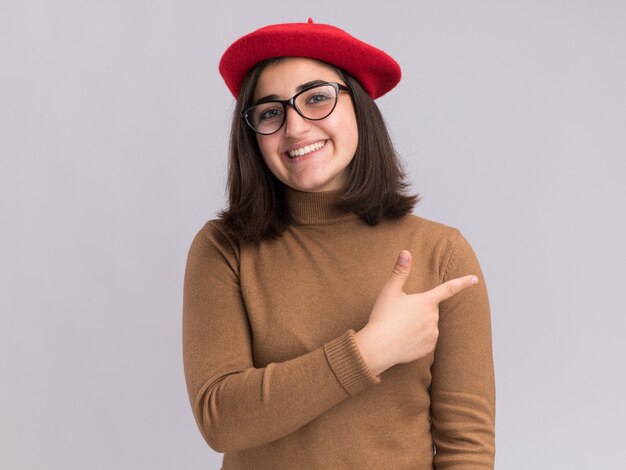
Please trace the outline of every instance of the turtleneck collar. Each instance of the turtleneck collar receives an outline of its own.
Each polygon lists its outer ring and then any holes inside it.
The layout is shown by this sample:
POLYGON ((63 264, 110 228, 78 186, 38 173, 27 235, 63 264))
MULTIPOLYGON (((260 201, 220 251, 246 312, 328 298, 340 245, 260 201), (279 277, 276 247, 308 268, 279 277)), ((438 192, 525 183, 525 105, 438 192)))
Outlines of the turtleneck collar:
POLYGON ((296 222, 301 225, 322 225, 336 223, 351 219, 358 218, 358 215, 341 211, 333 207, 333 203, 337 200, 342 190, 338 190, 319 192, 308 192, 298 191, 286 186, 285 191, 286 201, 289 209, 296 222))

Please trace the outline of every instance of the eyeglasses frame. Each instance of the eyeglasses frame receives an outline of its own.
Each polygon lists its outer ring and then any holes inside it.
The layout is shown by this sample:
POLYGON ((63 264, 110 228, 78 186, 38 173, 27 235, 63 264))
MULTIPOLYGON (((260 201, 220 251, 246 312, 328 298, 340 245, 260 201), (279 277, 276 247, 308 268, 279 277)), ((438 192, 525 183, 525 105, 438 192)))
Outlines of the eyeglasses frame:
POLYGON ((324 119, 332 114, 337 105, 340 91, 351 93, 350 87, 337 82, 330 82, 320 81, 296 93, 292 98, 285 100, 267 100, 261 101, 247 108, 241 112, 241 117, 251 130, 260 135, 271 135, 279 131, 285 124, 287 117, 288 106, 290 106, 304 119, 311 121, 319 121, 324 119), (302 94, 312 89, 327 85, 332 85, 336 92, 336 97, 334 105, 328 114, 321 118, 311 118, 304 116, 302 112, 295 106, 295 100, 302 94), (282 121, 280 125, 275 131, 268 133, 259 132, 248 120, 248 115, 252 109, 259 105, 268 103, 277 103, 282 105, 284 112, 282 121))

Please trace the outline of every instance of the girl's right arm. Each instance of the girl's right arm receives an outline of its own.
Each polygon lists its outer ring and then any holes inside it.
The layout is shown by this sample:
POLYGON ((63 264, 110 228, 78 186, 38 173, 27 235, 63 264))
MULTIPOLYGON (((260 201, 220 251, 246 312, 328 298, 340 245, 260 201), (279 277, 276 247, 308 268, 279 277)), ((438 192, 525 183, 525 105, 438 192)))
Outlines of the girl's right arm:
POLYGON ((209 446, 219 452, 229 452, 265 444, 290 434, 340 402, 366 388, 380 382, 380 378, 373 375, 360 353, 352 330, 301 356, 279 363, 272 363, 260 369, 254 366, 252 351, 252 336, 239 281, 239 248, 225 234, 218 222, 209 222, 201 229, 192 242, 188 255, 185 273, 183 307, 183 354, 185 374, 189 397, 197 424, 209 446))

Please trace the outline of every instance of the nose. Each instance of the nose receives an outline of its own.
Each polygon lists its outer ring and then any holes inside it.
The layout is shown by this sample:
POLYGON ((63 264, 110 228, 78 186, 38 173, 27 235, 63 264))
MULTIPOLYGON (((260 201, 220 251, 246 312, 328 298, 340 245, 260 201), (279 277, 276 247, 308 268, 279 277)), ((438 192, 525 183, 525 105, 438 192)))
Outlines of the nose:
POLYGON ((291 106, 287 106, 286 120, 284 124, 285 128, 285 136, 296 136, 301 134, 305 132, 309 129, 309 122, 304 118, 291 106))

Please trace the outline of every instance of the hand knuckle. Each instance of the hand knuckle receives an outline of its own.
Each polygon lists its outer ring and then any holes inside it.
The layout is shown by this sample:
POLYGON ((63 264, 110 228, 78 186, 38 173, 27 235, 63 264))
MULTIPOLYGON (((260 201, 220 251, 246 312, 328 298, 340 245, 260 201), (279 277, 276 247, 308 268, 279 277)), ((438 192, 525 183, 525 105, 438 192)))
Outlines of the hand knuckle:
POLYGON ((395 268, 394 266, 393 272, 394 274, 402 276, 406 274, 406 271, 403 269, 397 266, 395 268))
POLYGON ((455 294, 455 290, 452 284, 447 284, 446 287, 446 291, 449 296, 453 296, 455 294))

